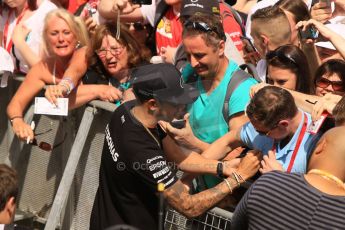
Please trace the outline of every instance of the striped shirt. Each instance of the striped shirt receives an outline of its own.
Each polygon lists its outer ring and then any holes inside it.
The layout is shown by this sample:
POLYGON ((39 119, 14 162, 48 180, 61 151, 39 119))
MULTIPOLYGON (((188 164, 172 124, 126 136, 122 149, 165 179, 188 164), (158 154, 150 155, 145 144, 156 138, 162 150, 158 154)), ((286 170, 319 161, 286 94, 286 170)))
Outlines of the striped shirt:
POLYGON ((232 229, 314 229, 318 230, 323 229, 345 229, 345 196, 335 196, 326 194, 311 186, 304 178, 303 174, 285 173, 276 171, 261 176, 250 188, 244 196, 236 208, 232 221, 232 229))

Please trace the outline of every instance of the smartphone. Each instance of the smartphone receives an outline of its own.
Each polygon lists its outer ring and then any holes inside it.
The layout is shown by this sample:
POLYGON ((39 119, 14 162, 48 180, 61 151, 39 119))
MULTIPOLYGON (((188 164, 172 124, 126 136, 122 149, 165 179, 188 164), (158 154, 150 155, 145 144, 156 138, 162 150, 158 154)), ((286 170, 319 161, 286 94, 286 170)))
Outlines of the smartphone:
POLYGON ((152 0, 132 0, 132 2, 131 0, 132 4, 147 5, 151 5, 152 4, 152 0))
POLYGON ((185 127, 186 123, 187 122, 183 119, 179 119, 181 120, 174 120, 170 122, 171 126, 175 127, 173 128, 181 129, 185 127))
POLYGON ((243 42, 245 51, 248 53, 256 52, 256 48, 255 47, 250 39, 244 36, 241 36, 240 38, 242 41, 243 42))
POLYGON ((314 40, 318 38, 318 34, 319 32, 312 26, 308 26, 304 32, 301 27, 300 29, 299 27, 298 31, 299 37, 301 40, 311 39, 314 40))

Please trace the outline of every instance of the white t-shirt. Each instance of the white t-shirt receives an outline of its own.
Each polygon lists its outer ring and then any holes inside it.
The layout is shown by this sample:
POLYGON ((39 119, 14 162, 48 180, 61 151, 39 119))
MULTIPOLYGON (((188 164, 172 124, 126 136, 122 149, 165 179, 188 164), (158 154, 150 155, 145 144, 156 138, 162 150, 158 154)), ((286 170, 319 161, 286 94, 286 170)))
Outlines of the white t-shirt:
POLYGON ((161 0, 153 0, 151 5, 142 5, 140 8, 142 14, 143 16, 145 25, 147 23, 149 23, 153 28, 154 24, 154 21, 156 9, 156 7, 161 0))
POLYGON ((261 82, 266 82, 267 66, 267 61, 264 59, 260 59, 262 60, 259 60, 256 67, 258 75, 258 77, 263 81, 261 82))
MULTIPOLYGON (((35 54, 40 55, 40 48, 42 41, 42 36, 44 21, 46 14, 52 10, 57 9, 57 6, 48 0, 44 0, 40 5, 37 10, 34 11, 33 15, 28 18, 23 22, 26 27, 31 30, 26 38, 26 42, 35 54)), ((29 68, 28 64, 27 64, 18 50, 14 47, 15 55, 19 61, 20 71, 26 73, 28 72, 29 68)), ((11 14, 10 17, 8 29, 8 34, 12 35, 14 28, 16 25, 16 20, 14 14, 11 14)), ((0 25, 0 31, 4 31, 5 24, 7 21, 9 11, 3 11, 3 19, 0 25)), ((11 55, 15 65, 16 61, 11 49, 11 55)), ((7 45, 3 44, 2 43, 3 47, 7 47, 10 40, 11 39, 7 39, 7 45)))

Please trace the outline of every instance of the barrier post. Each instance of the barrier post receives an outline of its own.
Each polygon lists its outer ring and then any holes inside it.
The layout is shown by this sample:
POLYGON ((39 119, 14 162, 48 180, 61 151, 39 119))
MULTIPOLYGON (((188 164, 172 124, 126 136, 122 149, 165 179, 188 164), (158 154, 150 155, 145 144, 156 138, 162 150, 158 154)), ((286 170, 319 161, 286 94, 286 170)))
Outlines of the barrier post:
POLYGON ((84 113, 74 142, 65 169, 54 200, 47 222, 44 230, 55 230, 61 216, 62 210, 66 203, 73 180, 79 161, 81 154, 87 138, 87 134, 89 131, 95 115, 97 108, 87 107, 84 113))

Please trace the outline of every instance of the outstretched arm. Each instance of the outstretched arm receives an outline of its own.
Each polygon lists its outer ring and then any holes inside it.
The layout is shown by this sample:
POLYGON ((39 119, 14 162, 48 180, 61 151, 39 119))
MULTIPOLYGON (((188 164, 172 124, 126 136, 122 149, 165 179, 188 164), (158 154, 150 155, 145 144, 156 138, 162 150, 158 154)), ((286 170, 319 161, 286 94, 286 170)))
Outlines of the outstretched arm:
POLYGON ((164 195, 171 206, 180 212, 188 217, 195 217, 200 215, 215 205, 229 194, 232 194, 232 191, 240 186, 240 184, 255 174, 259 168, 259 161, 260 155, 258 152, 254 153, 253 152, 248 154, 245 158, 243 158, 235 174, 240 175, 243 179, 236 179, 234 175, 227 178, 221 183, 214 187, 194 195, 190 195, 187 187, 180 181, 178 181, 173 185, 164 191, 164 195))
POLYGON ((88 47, 82 47, 74 52, 72 57, 66 70, 65 71, 63 78, 58 85, 51 85, 46 88, 45 95, 48 101, 55 104, 57 102, 57 98, 66 96, 69 88, 71 91, 73 87, 73 89, 78 86, 79 81, 84 75, 86 72, 88 67, 87 58, 87 51, 88 47), (64 81, 64 79, 66 80, 68 81, 64 81))
POLYGON ((113 102, 121 99, 122 97, 122 92, 116 88, 112 86, 107 85, 85 84, 87 85, 82 85, 78 86, 76 90, 69 96, 69 109, 72 109, 77 108, 93 100, 99 99, 100 100, 109 102, 113 102))
POLYGON ((32 141, 34 136, 33 132, 31 128, 23 119, 24 113, 23 115, 25 109, 29 104, 36 94, 38 94, 40 90, 44 87, 45 83, 41 75, 44 70, 43 68, 43 64, 39 63, 32 67, 17 91, 11 100, 7 108, 7 117, 11 120, 12 124, 13 131, 17 137, 22 140, 26 140, 29 137, 32 141))

